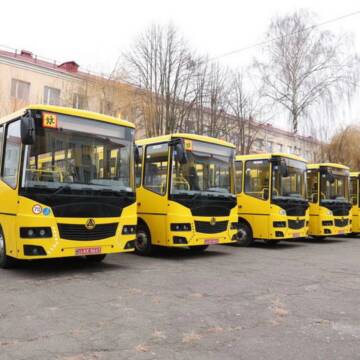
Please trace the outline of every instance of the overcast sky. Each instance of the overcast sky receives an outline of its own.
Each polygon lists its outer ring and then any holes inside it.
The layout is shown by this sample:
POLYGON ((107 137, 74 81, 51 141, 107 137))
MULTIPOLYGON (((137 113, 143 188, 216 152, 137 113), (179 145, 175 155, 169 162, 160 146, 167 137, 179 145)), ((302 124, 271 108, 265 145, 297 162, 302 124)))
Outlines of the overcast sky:
MULTIPOLYGON (((360 10, 360 0, 331 1, 327 0, 273 0, 269 1, 213 0, 104 0, 100 1, 88 0, 64 0, 60 1, 30 0, 3 0, 1 3, 0 44, 19 49, 26 49, 45 57, 61 61, 75 60, 84 68, 99 71, 110 71, 122 50, 130 46, 136 35, 143 31, 145 27, 153 23, 167 24, 171 22, 179 28, 192 47, 203 53, 207 53, 212 57, 262 41, 267 27, 272 16, 285 14, 301 8, 306 8, 318 13, 318 23, 343 15, 360 10)), ((360 53, 360 14, 322 27, 337 32, 350 32, 354 34, 356 48, 360 53)), ((223 63, 234 67, 249 64, 258 49, 253 49, 220 59, 223 63)), ((355 121, 359 119, 360 106, 355 105, 351 111, 342 115, 346 117, 345 121, 355 121)))

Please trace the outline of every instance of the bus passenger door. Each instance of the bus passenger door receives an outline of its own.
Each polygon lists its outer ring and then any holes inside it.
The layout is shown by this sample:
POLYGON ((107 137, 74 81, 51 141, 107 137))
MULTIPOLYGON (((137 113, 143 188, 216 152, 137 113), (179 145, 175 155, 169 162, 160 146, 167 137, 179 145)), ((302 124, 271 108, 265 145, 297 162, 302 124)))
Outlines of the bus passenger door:
POLYGON ((143 162, 144 166, 142 184, 137 191, 138 216, 145 221, 150 230, 152 244, 157 245, 167 245, 167 230, 166 226, 167 222, 167 200, 168 168, 169 148, 168 143, 161 143, 147 145, 144 150, 144 158, 143 162))
POLYGON ((16 250, 18 234, 15 227, 16 225, 16 218, 18 207, 18 184, 21 153, 20 121, 18 120, 8 124, 5 128, 3 125, 0 129, 0 158, 2 173, 1 171, 0 188, 0 223, 5 238, 8 256, 16 256, 17 252, 16 250))

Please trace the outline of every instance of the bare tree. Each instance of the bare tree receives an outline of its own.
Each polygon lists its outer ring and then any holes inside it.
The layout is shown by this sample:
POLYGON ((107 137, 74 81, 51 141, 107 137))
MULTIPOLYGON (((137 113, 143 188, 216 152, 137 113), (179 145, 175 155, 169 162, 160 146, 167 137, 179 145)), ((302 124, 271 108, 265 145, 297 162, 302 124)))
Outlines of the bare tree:
POLYGON ((327 160, 337 163, 341 163, 349 166, 352 170, 356 170, 356 171, 360 169, 360 160, 359 156, 360 150, 360 127, 355 125, 351 125, 344 128, 339 131, 334 135, 329 144, 327 144, 325 148, 325 152, 327 160))
POLYGON ((245 85, 245 77, 243 71, 233 71, 231 74, 231 79, 228 102, 229 104, 229 114, 227 122, 231 124, 228 126, 229 132, 228 140, 236 145, 238 151, 242 154, 249 154, 256 137, 261 129, 263 128, 265 122, 256 121, 256 119, 261 117, 263 106, 261 103, 261 98, 258 88, 254 91, 249 91, 245 85))
POLYGON ((129 76, 129 81, 138 87, 137 96, 145 125, 146 135, 153 136, 173 132, 183 127, 190 115, 191 108, 194 103, 195 93, 192 83, 198 62, 186 43, 180 36, 174 26, 161 27, 154 25, 149 28, 139 37, 130 51, 124 53, 125 67, 129 76))
POLYGON ((344 36, 335 36, 332 32, 321 29, 315 26, 313 15, 303 10, 284 17, 276 17, 271 23, 267 33, 268 44, 264 47, 263 58, 255 61, 255 65, 261 76, 264 86, 264 95, 287 110, 294 134, 298 131, 301 120, 310 120, 311 112, 315 107, 324 106, 328 112, 334 111, 342 99, 351 97, 355 92, 358 80, 358 72, 359 60, 358 56, 350 51, 349 38, 344 36))

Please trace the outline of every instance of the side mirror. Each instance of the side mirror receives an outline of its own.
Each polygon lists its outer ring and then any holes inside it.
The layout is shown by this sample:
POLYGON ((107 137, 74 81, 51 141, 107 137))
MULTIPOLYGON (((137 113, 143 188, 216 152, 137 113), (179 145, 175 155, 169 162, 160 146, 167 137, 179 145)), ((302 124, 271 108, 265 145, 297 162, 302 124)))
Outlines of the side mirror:
POLYGON ((175 159, 181 164, 186 164, 187 162, 187 157, 186 152, 184 149, 183 143, 177 143, 175 146, 175 159))
POLYGON ((30 145, 34 144, 35 140, 35 122, 33 118, 30 113, 31 112, 27 112, 21 119, 21 138, 22 144, 26 145, 30 145))
POLYGON ((280 172, 282 177, 288 177, 289 175, 288 171, 288 167, 287 167, 286 163, 281 163, 280 166, 280 172))
POLYGON ((328 172, 327 176, 327 180, 331 183, 329 184, 333 184, 335 182, 335 178, 333 174, 330 172, 328 172))

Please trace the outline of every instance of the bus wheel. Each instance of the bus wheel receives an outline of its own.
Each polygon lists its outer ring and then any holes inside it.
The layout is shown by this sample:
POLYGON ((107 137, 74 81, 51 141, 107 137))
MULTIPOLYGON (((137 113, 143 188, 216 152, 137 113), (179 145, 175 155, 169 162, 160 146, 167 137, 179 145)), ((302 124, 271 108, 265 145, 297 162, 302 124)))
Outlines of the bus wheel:
POLYGON ((137 234, 135 242, 135 252, 140 255, 150 255, 152 251, 151 236, 147 227, 140 223, 137 227, 137 234))
POLYGON ((107 254, 101 254, 97 255, 90 255, 86 256, 86 260, 89 262, 94 262, 94 263, 98 262, 102 262, 105 259, 106 255, 107 254))
POLYGON ((240 246, 245 247, 250 246, 253 242, 252 230, 251 229, 246 223, 239 222, 238 226, 239 226, 237 234, 237 244, 240 246))
POLYGON ((0 229, 0 268, 11 268, 14 264, 15 260, 12 258, 6 255, 6 247, 5 240, 1 227, 0 229))
POLYGON ((189 249, 192 251, 196 252, 200 252, 206 250, 208 247, 208 245, 199 245, 197 246, 191 246, 189 249))

